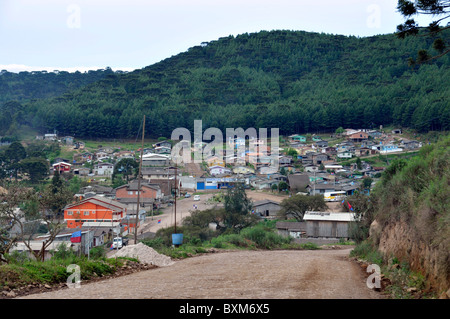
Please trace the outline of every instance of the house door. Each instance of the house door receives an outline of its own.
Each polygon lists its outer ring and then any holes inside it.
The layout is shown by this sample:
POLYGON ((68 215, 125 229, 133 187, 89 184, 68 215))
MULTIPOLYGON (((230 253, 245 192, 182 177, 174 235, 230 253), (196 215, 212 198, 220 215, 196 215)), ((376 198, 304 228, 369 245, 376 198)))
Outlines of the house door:
POLYGON ((269 210, 266 210, 265 212, 265 216, 269 216, 269 210))
POLYGON ((313 221, 313 237, 319 237, 319 221, 313 221))
POLYGON ((335 237, 336 239, 337 235, 337 222, 332 222, 331 237, 335 237))

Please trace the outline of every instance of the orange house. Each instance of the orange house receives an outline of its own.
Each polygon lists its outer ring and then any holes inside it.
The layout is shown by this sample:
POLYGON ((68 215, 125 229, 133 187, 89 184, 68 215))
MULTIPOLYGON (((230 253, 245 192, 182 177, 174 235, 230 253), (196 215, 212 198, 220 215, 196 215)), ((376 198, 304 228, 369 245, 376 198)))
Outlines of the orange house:
POLYGON ((88 198, 77 203, 69 205, 64 208, 64 220, 67 221, 67 227, 72 228, 81 227, 84 222, 97 222, 108 225, 118 222, 120 223, 127 213, 127 206, 117 201, 99 196, 93 196, 95 197, 88 198))

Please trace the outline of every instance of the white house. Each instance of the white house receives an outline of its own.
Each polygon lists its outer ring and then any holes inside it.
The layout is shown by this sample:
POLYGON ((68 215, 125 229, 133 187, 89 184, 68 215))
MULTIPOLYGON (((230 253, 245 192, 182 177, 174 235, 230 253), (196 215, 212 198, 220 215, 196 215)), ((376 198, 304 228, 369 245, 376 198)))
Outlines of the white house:
POLYGON ((231 174, 231 170, 228 168, 217 165, 216 165, 209 167, 210 173, 210 174, 214 176, 215 175, 227 174, 231 174))
POLYGON ((337 153, 337 157, 340 158, 352 158, 353 156, 353 154, 351 152, 347 151, 341 151, 337 153))
POLYGON ((99 163, 94 165, 94 174, 97 175, 106 176, 110 176, 113 174, 114 166, 113 164, 109 163, 99 163))
POLYGON ((383 154, 395 152, 400 152, 404 150, 396 145, 392 144, 387 144, 383 145, 379 144, 381 145, 372 146, 372 149, 377 150, 378 150, 380 154, 383 154))
POLYGON ((159 166, 164 167, 169 165, 170 163, 170 156, 162 154, 149 153, 142 156, 142 165, 145 166, 159 166))

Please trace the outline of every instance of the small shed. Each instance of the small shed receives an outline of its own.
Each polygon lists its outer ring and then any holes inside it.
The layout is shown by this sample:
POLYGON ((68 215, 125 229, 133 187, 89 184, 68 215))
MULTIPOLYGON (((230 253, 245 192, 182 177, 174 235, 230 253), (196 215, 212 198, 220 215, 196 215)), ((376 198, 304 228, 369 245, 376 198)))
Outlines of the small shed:
POLYGON ((344 212, 340 213, 330 212, 323 212, 307 211, 302 219, 306 222, 306 233, 307 237, 320 238, 349 238, 349 223, 356 221, 357 218, 355 213, 344 212))
POLYGON ((281 209, 280 204, 274 201, 268 200, 263 200, 259 201, 255 201, 253 204, 253 211, 254 213, 258 213, 263 217, 275 218, 277 215, 279 210, 281 209))
POLYGON ((277 230, 278 234, 286 237, 290 236, 294 238, 301 238, 306 236, 306 222, 277 222, 276 225, 277 230))

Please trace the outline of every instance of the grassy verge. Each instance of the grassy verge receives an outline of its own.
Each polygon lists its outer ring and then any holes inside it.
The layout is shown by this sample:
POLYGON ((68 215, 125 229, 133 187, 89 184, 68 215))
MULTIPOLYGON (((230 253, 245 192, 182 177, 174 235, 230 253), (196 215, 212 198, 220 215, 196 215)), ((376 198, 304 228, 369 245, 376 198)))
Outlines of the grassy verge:
POLYGON ((401 263, 395 258, 389 258, 381 253, 368 241, 364 241, 356 246, 350 253, 350 257, 355 257, 368 263, 369 264, 377 264, 380 268, 381 276, 388 279, 389 283, 384 292, 391 298, 396 299, 433 299, 438 297, 433 293, 425 290, 425 280, 424 276, 411 270, 408 263, 401 263))
POLYGON ((65 251, 61 254, 56 253, 50 260, 44 261, 38 261, 28 258, 22 253, 14 253, 7 256, 8 262, 7 264, 0 265, 0 290, 21 288, 30 285, 52 285, 66 283, 68 278, 73 273, 68 271, 68 265, 76 265, 80 267, 80 280, 88 280, 113 274, 124 265, 126 261, 139 262, 135 259, 131 258, 107 258, 100 255, 93 258, 88 258, 84 256, 78 257, 73 251, 65 251))

